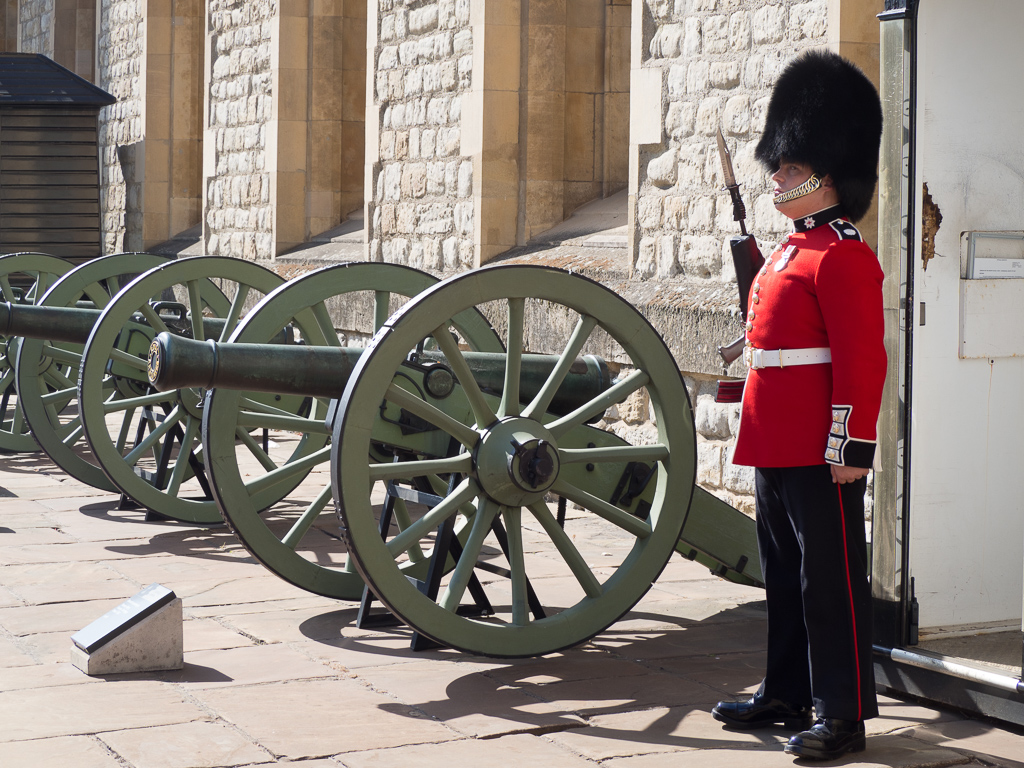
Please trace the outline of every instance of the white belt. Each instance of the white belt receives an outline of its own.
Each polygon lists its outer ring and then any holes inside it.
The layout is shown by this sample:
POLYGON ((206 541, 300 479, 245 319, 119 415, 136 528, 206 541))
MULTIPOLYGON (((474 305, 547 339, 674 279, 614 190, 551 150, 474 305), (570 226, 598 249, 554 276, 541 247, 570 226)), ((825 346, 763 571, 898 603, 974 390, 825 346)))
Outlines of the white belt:
POLYGON ((813 348, 773 350, 761 349, 748 346, 744 348, 744 360, 748 368, 754 370, 769 367, 784 367, 829 363, 831 362, 830 348, 813 348))

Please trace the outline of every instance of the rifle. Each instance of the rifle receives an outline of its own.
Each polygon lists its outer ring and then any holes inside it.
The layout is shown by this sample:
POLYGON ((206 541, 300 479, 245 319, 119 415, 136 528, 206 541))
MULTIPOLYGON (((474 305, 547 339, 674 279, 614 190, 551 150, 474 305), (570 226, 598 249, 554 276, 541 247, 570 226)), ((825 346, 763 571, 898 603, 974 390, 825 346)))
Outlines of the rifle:
MULTIPOLYGON (((739 223, 741 235, 728 238, 735 269, 742 317, 746 322, 750 288, 764 260, 754 237, 746 232, 745 221, 745 208, 734 173, 730 154, 720 128, 717 134, 718 149, 722 164, 725 187, 732 197, 734 220, 739 223)), ((727 367, 742 354, 744 338, 741 334, 739 338, 728 344, 717 348, 727 367)))
MULTIPOLYGON (((746 322, 750 288, 764 260, 754 237, 746 232, 745 222, 746 212, 732 166, 731 157, 720 128, 717 134, 718 149, 722 165, 724 183, 732 198, 734 220, 739 223, 741 235, 729 237, 729 244, 735 268, 742 319, 746 322)), ((716 401, 722 403, 739 402, 742 397, 744 381, 719 381, 716 401)), ((727 367, 742 354, 746 338, 742 335, 733 341, 716 349, 727 367)))

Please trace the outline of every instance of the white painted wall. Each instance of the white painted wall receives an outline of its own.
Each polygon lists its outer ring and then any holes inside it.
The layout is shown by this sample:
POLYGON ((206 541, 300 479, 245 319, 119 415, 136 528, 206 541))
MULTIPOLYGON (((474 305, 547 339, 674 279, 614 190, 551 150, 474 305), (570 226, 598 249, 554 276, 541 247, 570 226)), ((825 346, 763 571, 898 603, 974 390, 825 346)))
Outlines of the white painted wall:
MULTIPOLYGON (((911 506, 911 573, 915 578, 923 628, 1020 621, 1024 575, 1024 358, 1011 356, 959 359, 961 308, 961 233, 968 230, 1024 230, 1024 61, 1024 4, 1016 0, 923 0, 919 13, 918 165, 915 183, 918 217, 915 276, 911 506), (922 185, 926 182, 943 218, 935 240, 936 257, 922 268, 920 220, 922 185), (920 326, 920 303, 926 304, 926 325, 920 326)), ((1019 315, 1021 308, 994 302, 985 309, 997 324, 1019 315)))

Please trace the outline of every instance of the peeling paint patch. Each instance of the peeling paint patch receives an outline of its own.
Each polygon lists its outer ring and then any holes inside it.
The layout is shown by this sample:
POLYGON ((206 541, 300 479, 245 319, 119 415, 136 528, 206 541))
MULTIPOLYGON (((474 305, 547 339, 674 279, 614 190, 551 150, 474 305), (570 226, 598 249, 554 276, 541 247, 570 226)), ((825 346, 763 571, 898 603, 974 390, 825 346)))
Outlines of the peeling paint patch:
POLYGON ((927 183, 923 184, 922 223, 922 267, 926 271, 928 263, 935 255, 935 236, 942 222, 942 216, 938 206, 932 198, 929 192, 927 183))

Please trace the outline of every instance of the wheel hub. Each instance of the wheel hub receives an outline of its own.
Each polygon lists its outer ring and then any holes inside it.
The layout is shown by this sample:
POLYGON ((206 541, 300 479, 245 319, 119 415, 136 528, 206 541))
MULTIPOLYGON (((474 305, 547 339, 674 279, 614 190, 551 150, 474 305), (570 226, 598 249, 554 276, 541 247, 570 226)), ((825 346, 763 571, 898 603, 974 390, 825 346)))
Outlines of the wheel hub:
POLYGON ((508 506, 522 506, 541 500, 557 479, 560 466, 556 441, 550 431, 537 421, 519 417, 500 420, 485 432, 475 451, 474 462, 478 482, 485 493, 497 503, 508 506))

